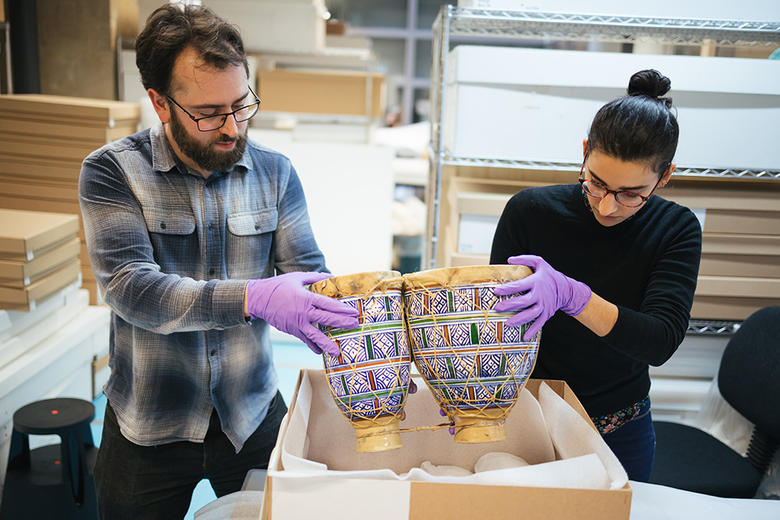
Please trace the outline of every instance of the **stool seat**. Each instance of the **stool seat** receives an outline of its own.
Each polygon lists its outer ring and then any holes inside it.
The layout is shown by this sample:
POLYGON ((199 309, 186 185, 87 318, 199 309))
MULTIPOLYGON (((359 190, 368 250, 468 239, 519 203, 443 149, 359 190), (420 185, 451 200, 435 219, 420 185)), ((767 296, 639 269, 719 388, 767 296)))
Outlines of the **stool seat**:
POLYGON ((21 433, 36 435, 59 434, 75 428, 79 428, 85 423, 89 423, 94 417, 95 409, 92 403, 81 399, 69 398, 54 398, 31 403, 14 412, 13 419, 14 428, 21 433))
POLYGON ((97 450, 93 442, 90 423, 94 416, 94 405, 88 401, 71 398, 54 398, 31 403, 16 411, 13 416, 13 429, 2 503, 0 507, 0 518, 47 518, 92 520, 97 518, 97 507, 93 473, 97 450), (59 445, 50 445, 30 450, 29 435, 58 435, 61 441, 59 445))

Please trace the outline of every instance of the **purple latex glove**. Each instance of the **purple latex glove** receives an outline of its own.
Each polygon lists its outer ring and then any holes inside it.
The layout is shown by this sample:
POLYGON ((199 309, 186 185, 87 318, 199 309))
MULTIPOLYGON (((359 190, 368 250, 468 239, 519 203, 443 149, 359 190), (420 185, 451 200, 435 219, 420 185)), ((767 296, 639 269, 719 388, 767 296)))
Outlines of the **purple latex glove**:
POLYGON ((524 342, 530 340, 556 311, 560 310, 573 317, 581 313, 590 300, 592 293, 591 289, 585 284, 566 276, 552 268, 543 258, 533 255, 510 256, 508 263, 514 265, 524 265, 533 269, 534 273, 525 278, 500 285, 494 290, 495 294, 502 296, 517 295, 496 304, 494 309, 499 312, 518 312, 505 323, 510 326, 518 326, 533 321, 527 329, 523 337, 524 342))
POLYGON ((358 327, 357 310, 333 298, 313 293, 303 286, 331 277, 331 274, 314 272, 292 272, 264 279, 249 280, 246 295, 247 311, 253 319, 261 318, 274 327, 298 338, 308 345, 311 350, 318 354, 324 351, 334 355, 340 354, 337 345, 312 323, 346 329, 358 327))
MULTIPOLYGON (((455 434, 455 430, 454 426, 450 426, 448 429, 450 435, 454 435, 455 434)), ((439 412, 442 417, 447 417, 447 416, 446 412, 442 409, 440 407, 439 412)))

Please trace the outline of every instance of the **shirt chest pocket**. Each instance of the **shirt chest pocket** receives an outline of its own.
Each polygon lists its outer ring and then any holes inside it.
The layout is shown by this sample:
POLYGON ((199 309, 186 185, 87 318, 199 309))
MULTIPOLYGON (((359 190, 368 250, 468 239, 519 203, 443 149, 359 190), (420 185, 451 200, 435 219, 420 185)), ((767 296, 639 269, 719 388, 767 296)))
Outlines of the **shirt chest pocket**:
POLYGON ((197 270, 192 266, 188 269, 189 262, 184 262, 183 258, 200 257, 198 239, 195 232, 196 226, 195 218, 190 211, 171 209, 144 208, 143 213, 147 228, 154 251, 154 259, 163 272, 174 273, 184 276, 194 276, 197 270))
POLYGON ((254 212, 229 215, 227 220, 226 253, 227 272, 230 278, 244 279, 257 278, 267 276, 273 272, 273 258, 272 249, 274 234, 278 224, 278 214, 276 208, 267 208, 262 210, 254 212))

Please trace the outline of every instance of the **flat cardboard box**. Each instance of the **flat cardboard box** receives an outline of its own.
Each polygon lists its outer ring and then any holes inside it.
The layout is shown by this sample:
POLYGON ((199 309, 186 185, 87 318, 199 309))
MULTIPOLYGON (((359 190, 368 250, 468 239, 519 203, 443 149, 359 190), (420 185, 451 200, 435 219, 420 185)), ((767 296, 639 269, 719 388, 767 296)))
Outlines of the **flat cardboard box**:
POLYGON ((369 74, 355 72, 343 73, 276 70, 259 70, 258 75, 258 95, 262 101, 261 109, 265 112, 347 115, 377 118, 384 115, 385 102, 385 75, 375 73, 369 74))
POLYGON ((36 256, 30 260, 9 260, 0 256, 0 285, 9 285, 17 287, 29 285, 72 260, 78 259, 81 247, 80 240, 76 236, 36 256))
POLYGON ((71 202, 54 199, 27 198, 18 196, 10 196, 0 195, 0 208, 4 208, 37 212, 54 212, 62 214, 69 214, 76 216, 81 214, 80 205, 76 199, 71 202))
POLYGON ((76 234, 79 230, 79 211, 75 214, 68 214, 8 209, 2 209, 5 205, 0 202, 0 255, 5 256, 22 254, 31 260, 34 256, 36 251, 44 249, 76 234))
POLYGON ((449 259, 445 266, 452 267, 468 266, 477 265, 485 265, 489 264, 489 254, 470 254, 455 252, 449 254, 449 259))
POLYGON ((6 309, 22 310, 29 309, 31 305, 40 300, 44 299, 71 283, 79 279, 81 266, 77 258, 76 260, 55 271, 54 271, 28 286, 21 288, 0 287, 0 307, 6 309))
POLYGON ((92 126, 72 121, 60 120, 50 120, 24 117, 6 112, 0 112, 0 133, 7 135, 44 136, 54 138, 64 138, 73 141, 83 141, 97 148, 106 143, 136 132, 137 122, 133 121, 110 128, 105 126, 92 126))
MULTIPOLYGON (((331 498, 320 506, 328 513, 343 518, 365 518, 370 507, 370 516, 376 520, 405 518, 416 519, 443 518, 453 520, 481 518, 500 519, 629 519, 632 491, 628 484, 617 490, 574 489, 554 487, 515 486, 413 481, 381 480, 351 476, 347 478, 298 477, 285 474, 280 449, 288 435, 301 441, 300 436, 307 433, 291 428, 293 414, 303 414, 310 432, 323 430, 327 423, 336 427, 317 435, 306 435, 306 458, 326 464, 332 470, 374 470, 385 467, 397 472, 409 470, 409 460, 429 460, 435 464, 446 464, 454 454, 461 460, 475 461, 482 453, 513 450, 508 441, 472 445, 456 444, 445 430, 402 433, 403 449, 379 453, 355 453, 352 428, 336 409, 324 379, 324 371, 302 370, 286 417, 281 426, 276 448, 271 457, 265 488, 262 518, 277 520, 296 517, 292 513, 296 505, 313 499, 314 494, 331 498), (310 408, 306 410, 305 399, 298 400, 303 387, 311 388, 310 408)), ((416 375, 420 394, 408 400, 405 408, 407 419, 403 423, 422 424, 440 419, 434 402, 422 380, 416 375)), ((548 385, 588 422, 587 414, 567 384, 562 381, 546 381, 548 385)), ((529 380, 526 388, 536 396, 542 380, 529 380)), ((525 423, 518 415, 514 427, 523 428, 525 423)))
POLYGON ((776 306, 780 305, 780 297, 770 298, 761 298, 718 296, 705 296, 695 295, 691 312, 691 318, 695 319, 718 320, 735 320, 739 321, 744 320, 759 309, 770 306, 776 306))
POLYGON ((673 177, 670 184, 656 193, 663 198, 687 207, 724 210, 751 211, 780 211, 780 184, 764 179, 757 179, 752 182, 727 183, 712 181, 686 181, 684 177, 680 178, 673 177))
POLYGON ((77 181, 80 174, 81 166, 81 160, 52 160, 47 158, 37 157, 29 157, 13 153, 6 154, 0 152, 0 176, 15 178, 45 179, 56 180, 77 181))
POLYGON ((38 199, 58 200, 68 202, 78 201, 78 186, 76 182, 33 179, 27 178, 11 178, 0 175, 0 191, 6 196, 16 196, 25 198, 38 199))
POLYGON ((14 154, 32 158, 39 157, 50 159, 63 159, 73 161, 81 161, 98 148, 102 146, 105 142, 88 143, 83 141, 39 136, 8 134, 0 135, 0 153, 14 154))
POLYGON ((699 275, 731 277, 772 278, 780 279, 780 256, 764 255, 740 255, 724 254, 702 253, 699 271, 699 275))
POLYGON ((140 116, 140 105, 136 103, 88 98, 52 95, 30 94, 9 94, 0 96, 0 111, 15 112, 42 117, 52 116, 58 118, 66 118, 70 117, 95 121, 99 121, 109 127, 116 125, 116 121, 131 120, 138 120, 140 116))
POLYGON ((780 235, 769 235, 726 233, 708 233, 704 232, 702 238, 702 253, 713 254, 754 255, 767 255, 780 256, 780 235))
MULTIPOLYGON (((748 209, 738 210, 712 209, 690 207, 703 223, 703 232, 720 234, 724 233, 745 234, 751 234, 780 235, 780 211, 753 211, 748 209)), ((750 207, 748 202, 745 207, 750 207)))
POLYGON ((780 298, 780 278, 763 278, 740 276, 719 276, 699 275, 697 285, 696 294, 702 296, 719 296, 753 298, 780 298))

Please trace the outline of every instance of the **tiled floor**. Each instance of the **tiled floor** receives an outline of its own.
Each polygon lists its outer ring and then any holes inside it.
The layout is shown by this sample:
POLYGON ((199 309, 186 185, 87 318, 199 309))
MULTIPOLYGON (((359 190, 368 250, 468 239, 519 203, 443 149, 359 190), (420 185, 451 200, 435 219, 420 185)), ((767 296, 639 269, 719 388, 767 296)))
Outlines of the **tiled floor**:
MULTIPOLYGON (((302 343, 297 342, 286 336, 271 334, 274 346, 274 356, 279 378, 279 387, 286 403, 290 402, 297 380, 300 369, 305 368, 322 368, 322 358, 314 354, 302 343)), ((195 512, 208 503, 217 499, 208 481, 202 480, 194 490, 190 508, 184 520, 193 520, 195 512)), ((93 401, 95 406, 95 418, 92 423, 92 429, 95 444, 99 446, 107 399, 102 395, 93 401)))

